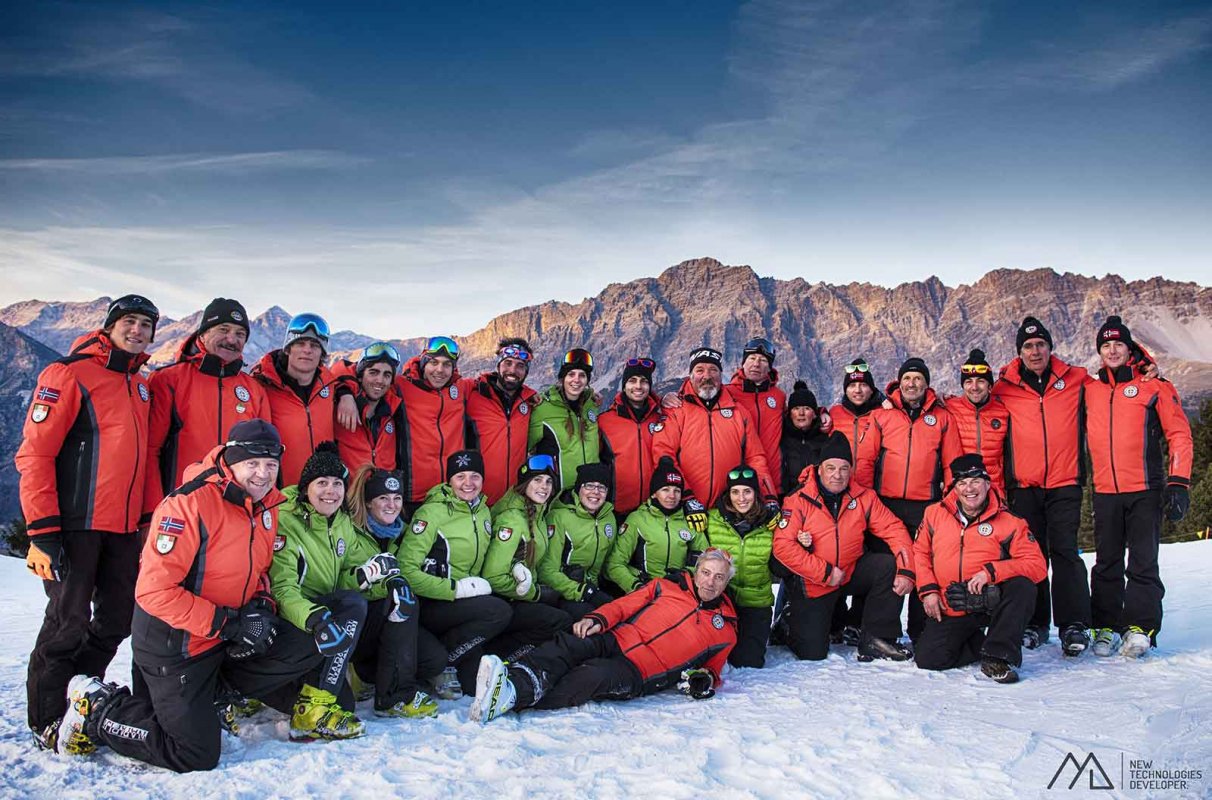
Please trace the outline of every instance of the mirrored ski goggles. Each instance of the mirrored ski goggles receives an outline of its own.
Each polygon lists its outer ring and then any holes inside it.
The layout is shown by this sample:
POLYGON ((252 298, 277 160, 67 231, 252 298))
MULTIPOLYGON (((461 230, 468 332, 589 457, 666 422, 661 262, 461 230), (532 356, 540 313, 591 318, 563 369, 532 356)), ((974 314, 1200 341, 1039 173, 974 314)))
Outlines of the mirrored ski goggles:
POLYGON ((280 459, 285 449, 283 445, 264 441, 243 441, 233 440, 225 443, 226 447, 239 449, 255 458, 267 458, 280 459))
POLYGON ((966 376, 972 375, 983 376, 988 376, 991 372, 991 366, 984 364, 965 364, 961 366, 961 373, 966 376))
POLYGON ((846 374, 863 373, 869 372, 870 368, 867 363, 861 363, 859 364, 851 364, 845 365, 844 370, 846 374))
POLYGON ((450 337, 442 336, 428 338, 423 354, 432 356, 437 355, 444 355, 453 361, 457 361, 459 356, 459 347, 450 337))
POLYGON ((579 348, 570 350, 566 353, 563 359, 563 364, 583 364, 593 368, 593 359, 589 351, 579 348))
POLYGON ((756 477, 756 472, 750 468, 740 468, 731 470, 728 474, 729 480, 751 479, 756 477))
POLYGON ((751 351, 766 354, 772 356, 776 353, 774 346, 770 340, 761 337, 757 337, 749 340, 744 349, 746 351, 751 351))
POLYGON ((626 366, 631 367, 641 367, 650 370, 654 369, 656 365, 654 360, 650 358, 631 358, 626 361, 626 366))
POLYGON ((305 313, 296 316, 291 319, 287 329, 289 334, 300 335, 310 333, 314 335, 324 343, 327 344, 330 334, 329 326, 323 318, 313 313, 305 313))
POLYGON ((536 454, 529 457, 524 466, 525 472, 536 472, 548 470, 554 470, 555 466, 554 458, 549 455, 536 454))
POLYGON ((389 343, 385 342, 376 342, 364 348, 361 360, 364 363, 368 363, 385 360, 391 362, 394 366, 398 367, 401 362, 401 357, 397 349, 389 343))
POLYGON ((510 345, 500 349, 497 354, 498 361, 509 358, 529 363, 533 356, 531 352, 517 345, 510 345))

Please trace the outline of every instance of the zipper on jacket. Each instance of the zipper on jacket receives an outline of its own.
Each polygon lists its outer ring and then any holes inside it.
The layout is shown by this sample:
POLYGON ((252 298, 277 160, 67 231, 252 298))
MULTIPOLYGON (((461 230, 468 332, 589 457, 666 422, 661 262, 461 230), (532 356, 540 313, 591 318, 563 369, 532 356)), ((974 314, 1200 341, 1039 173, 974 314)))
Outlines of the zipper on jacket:
MULTIPOLYGON (((131 480, 128 490, 126 502, 126 524, 129 529, 131 519, 130 506, 134 487, 139 471, 138 467, 143 461, 144 454, 140 454, 138 444, 140 431, 138 421, 138 416, 135 412, 133 397, 131 389, 131 375, 127 371, 126 378, 128 397, 128 403, 135 431, 134 441, 136 449, 135 456, 131 463, 135 466, 132 470, 131 480)), ((138 515, 135 516, 136 528, 138 524, 138 515)))
POLYGON ((1044 475, 1041 487, 1047 489, 1049 464, 1047 427, 1044 400, 1042 394, 1039 399, 1039 406, 1043 436, 1044 462, 1044 475))
POLYGON ((1109 406, 1108 410, 1109 416, 1108 425, 1109 461, 1116 493, 1120 492, 1115 465, 1114 424, 1114 401, 1116 393, 1116 386, 1112 384, 1109 396, 1109 406))
MULTIPOLYGON (((913 431, 915 422, 912 418, 909 418, 909 427, 907 449, 905 461, 905 468, 904 485, 902 498, 908 499, 908 486, 911 464, 913 431)), ((925 413, 924 407, 921 413, 925 413)))
POLYGON ((244 585, 244 590, 242 594, 243 602, 247 602, 249 598, 249 583, 251 579, 253 570, 253 546, 255 539, 256 516, 255 509, 253 514, 250 518, 250 532, 248 548, 248 571, 244 585))
POLYGON ((714 497, 714 484, 715 480, 714 457, 714 451, 713 412, 709 409, 707 418, 708 424, 709 460, 709 475, 708 498, 698 499, 705 506, 709 506, 710 502, 704 502, 704 500, 714 497))
POLYGON ((223 424, 223 376, 221 367, 218 377, 217 408, 217 415, 218 419, 217 424, 217 435, 215 441, 219 443, 225 442, 227 438, 224 431, 223 424))
POLYGON ((968 525, 966 522, 961 528, 959 546, 959 559, 957 580, 962 583, 964 582, 963 571, 963 558, 964 538, 967 528, 968 530, 968 525))
MULTIPOLYGON (((440 400, 439 411, 437 418, 437 428, 439 440, 438 456, 444 461, 443 454, 445 454, 444 432, 442 425, 444 410, 446 391, 444 386, 443 389, 438 391, 440 400)), ((443 477, 443 480, 449 480, 451 476, 442 474, 445 470, 444 462, 438 473, 443 477)))

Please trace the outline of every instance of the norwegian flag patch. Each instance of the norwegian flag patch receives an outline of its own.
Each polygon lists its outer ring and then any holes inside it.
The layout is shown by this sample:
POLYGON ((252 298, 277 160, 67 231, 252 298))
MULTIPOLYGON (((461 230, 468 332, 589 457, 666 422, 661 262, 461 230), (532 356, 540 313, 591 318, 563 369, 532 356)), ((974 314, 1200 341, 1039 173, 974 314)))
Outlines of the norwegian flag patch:
POLYGON ((54 404, 60 399, 60 391, 49 387, 40 387, 37 392, 35 397, 36 401, 54 404))
POLYGON ((160 521, 159 531, 172 534, 182 533, 185 529, 185 521, 174 517, 165 517, 160 521))

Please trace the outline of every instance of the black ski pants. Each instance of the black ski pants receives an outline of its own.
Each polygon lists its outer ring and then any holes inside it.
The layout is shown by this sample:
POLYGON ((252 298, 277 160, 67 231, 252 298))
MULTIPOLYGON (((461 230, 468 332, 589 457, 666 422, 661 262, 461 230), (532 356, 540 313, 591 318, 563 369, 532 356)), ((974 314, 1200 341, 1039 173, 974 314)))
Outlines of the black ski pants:
POLYGON ((738 622, 738 639, 728 658, 729 663, 735 667, 749 667, 760 668, 764 667, 772 620, 772 608, 768 606, 754 607, 736 606, 738 622))
POLYGON ((638 670, 622 653, 614 636, 608 632, 596 634, 582 639, 570 632, 561 632, 553 639, 539 646, 509 668, 510 679, 518 693, 515 708, 555 709, 579 705, 592 700, 626 700, 643 694, 643 680, 638 670))
POLYGON ((857 603, 861 598, 863 613, 861 624, 864 633, 893 642, 899 637, 901 598, 893 592, 892 585, 896 571, 896 561, 890 553, 868 553, 860 557, 853 569, 847 584, 820 597, 807 597, 798 578, 788 580, 788 601, 790 608, 790 621, 788 633, 788 645, 799 660, 823 660, 828 656, 830 642, 829 638, 834 608, 839 598, 847 594, 853 595, 857 603))
POLYGON ((1078 552, 1077 539, 1081 516, 1082 488, 1076 485, 1050 489, 1036 487, 1011 489, 1008 493, 1009 510, 1025 519, 1051 569, 1051 577, 1038 584, 1036 604, 1029 626, 1046 632, 1054 618, 1059 631, 1070 625, 1089 627, 1091 618, 1091 599, 1086 567, 1078 552))
POLYGON ((416 694, 419 678, 428 680, 436 676, 445 668, 447 661, 446 650, 434 635, 420 627, 416 604, 406 620, 392 621, 388 619, 394 605, 385 599, 369 602, 365 625, 361 637, 353 654, 353 666, 358 676, 375 686, 374 707, 379 710, 385 710, 400 702, 411 702, 416 694))
POLYGON ((1142 492, 1111 494, 1094 494, 1093 500, 1096 561, 1092 571, 1092 596, 1093 627, 1114 629, 1122 633, 1128 626, 1136 625, 1155 636, 1162 623, 1162 602, 1165 592, 1158 567, 1161 521, 1161 491, 1151 490, 1142 492), (1125 548, 1127 552, 1127 564, 1125 570, 1125 548))
POLYGON ((511 604, 499 597, 487 595, 450 601, 421 599, 420 626, 437 637, 447 652, 447 665, 456 667, 463 693, 474 695, 479 661, 486 642, 502 633, 509 624, 513 611, 511 604))
POLYGON ((508 661, 515 661, 538 645, 551 640, 557 633, 570 630, 575 620, 565 611, 542 602, 511 601, 512 614, 509 622, 501 634, 488 642, 484 650, 508 661))
POLYGON ((927 617, 925 626, 915 648, 915 660, 919 668, 931 670, 945 670, 970 664, 985 656, 1001 659, 1014 666, 1022 665, 1022 637, 1035 606, 1036 586, 1025 577, 1014 577, 999 584, 1001 599, 992 614, 967 614, 960 616, 944 616, 941 622, 927 617))
POLYGON ((38 732, 63 716, 66 709, 66 689, 71 678, 78 673, 103 677, 121 642, 129 636, 134 606, 134 590, 138 571, 140 538, 137 534, 118 534, 93 531, 69 531, 62 536, 65 565, 60 581, 43 581, 48 601, 42 626, 29 659, 27 685, 28 721, 31 728, 38 732))

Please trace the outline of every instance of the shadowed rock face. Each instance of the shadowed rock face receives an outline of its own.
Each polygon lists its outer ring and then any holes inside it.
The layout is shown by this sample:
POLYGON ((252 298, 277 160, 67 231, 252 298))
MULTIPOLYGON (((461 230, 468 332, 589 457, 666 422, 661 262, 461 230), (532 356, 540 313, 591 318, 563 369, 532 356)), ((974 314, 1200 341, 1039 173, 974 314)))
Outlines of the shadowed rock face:
MULTIPOLYGON (((592 384, 609 397, 615 390, 628 357, 650 355, 658 361, 657 381, 662 390, 676 385, 685 373, 688 352, 705 343, 725 352, 725 378, 738 366, 744 344, 752 336, 763 335, 775 342, 780 383, 788 391, 796 378, 804 378, 823 404, 838 400, 842 365, 861 355, 871 363, 879 387, 895 377, 899 364, 910 355, 924 358, 930 367, 935 388, 945 393, 958 393, 958 368, 972 347, 982 348, 996 369, 1012 360, 1016 329, 1024 316, 1035 315, 1051 330, 1059 358, 1089 367, 1097 366, 1094 333, 1108 314, 1120 314, 1188 403, 1212 393, 1212 289, 1158 278, 1128 282, 1114 275, 1099 279, 1048 270, 994 270, 972 284, 949 289, 936 278, 886 288, 860 282, 841 285, 759 277, 749 266, 726 266, 712 259, 695 259, 671 267, 658 276, 610 286, 579 303, 548 302, 500 315, 460 341, 463 351, 459 370, 466 376, 492 369, 497 340, 508 335, 528 338, 537 353, 528 382, 538 389, 554 381, 559 359, 568 348, 588 346, 596 359, 592 384)), ((21 302, 0 310, 0 320, 55 351, 65 352, 76 335, 101 324, 109 299, 101 298, 87 303, 21 302)), ((13 354, 34 344, 8 336, 0 338, 0 385, 30 385, 53 354, 17 358, 13 354)), ((0 434, 0 496, 15 496, 11 457, 19 441, 24 401, 13 411, 15 394, 0 395, 5 424, 0 434)), ((291 314, 276 305, 254 319, 246 357, 248 365, 280 345, 291 314)), ((200 311, 177 321, 163 320, 151 352, 153 365, 168 363, 197 324, 200 311)), ((374 338, 344 330, 332 336, 332 355, 351 357, 374 338)), ((406 358, 420 350, 423 339, 394 340, 406 358)), ((15 515, 17 507, 0 502, 0 522, 15 515)))

